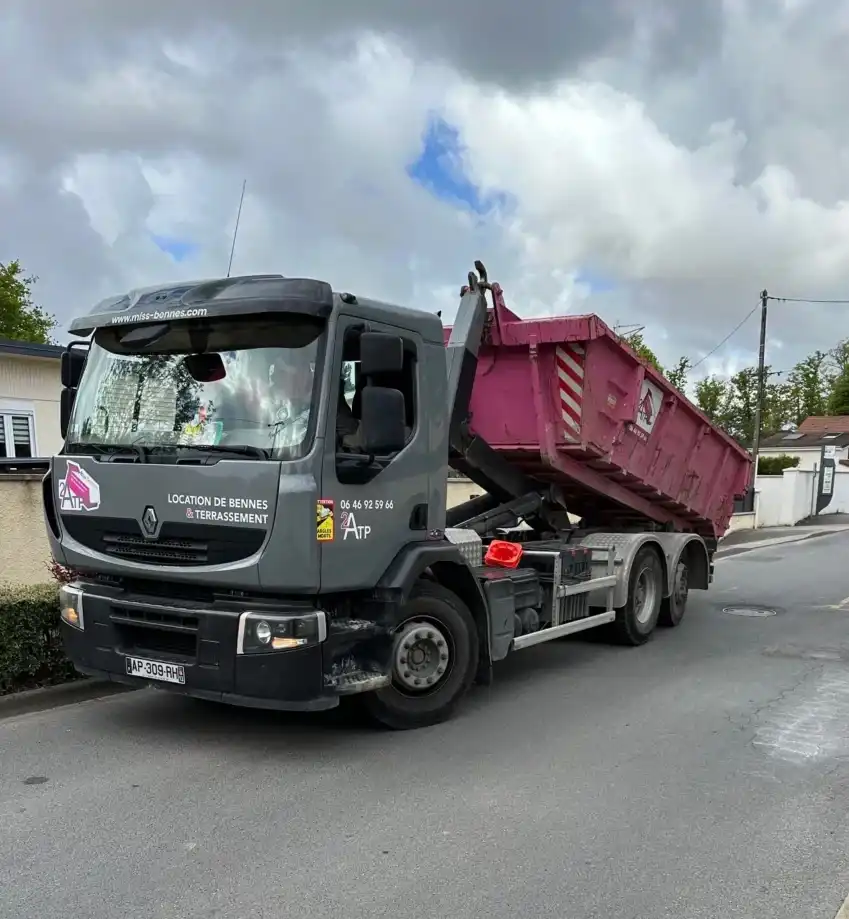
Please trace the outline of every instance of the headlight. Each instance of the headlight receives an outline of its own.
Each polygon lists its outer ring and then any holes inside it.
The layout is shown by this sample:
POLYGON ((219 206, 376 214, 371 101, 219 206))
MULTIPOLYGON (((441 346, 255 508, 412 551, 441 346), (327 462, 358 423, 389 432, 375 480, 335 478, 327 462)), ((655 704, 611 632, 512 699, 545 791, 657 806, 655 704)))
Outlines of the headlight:
POLYGON ((326 618, 324 611, 318 610, 297 614, 269 614, 257 612, 244 612, 240 618, 237 645, 237 654, 264 653, 300 649, 323 642, 327 635, 326 618))
POLYGON ((84 630, 83 595, 81 588, 64 585, 59 589, 60 615, 61 619, 69 625, 80 630, 84 630))
POLYGON ((268 646, 274 636, 272 628, 266 620, 262 620, 254 626, 254 633, 257 640, 262 646, 268 646))

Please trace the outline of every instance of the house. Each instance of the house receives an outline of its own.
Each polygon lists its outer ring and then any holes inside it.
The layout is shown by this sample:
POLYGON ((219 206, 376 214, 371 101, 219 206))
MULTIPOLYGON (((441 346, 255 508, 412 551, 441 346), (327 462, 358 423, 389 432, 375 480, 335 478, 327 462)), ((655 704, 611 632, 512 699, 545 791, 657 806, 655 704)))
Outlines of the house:
POLYGON ((799 461, 797 468, 801 470, 812 470, 820 465, 823 447, 834 447, 834 459, 844 468, 849 462, 849 416, 808 416, 795 431, 784 431, 762 440, 758 450, 762 457, 776 457, 782 455, 798 457, 799 461))
POLYGON ((60 346, 37 344, 0 338, 0 458, 47 457, 59 452, 62 445, 59 404, 61 391, 60 360, 64 348, 60 346))

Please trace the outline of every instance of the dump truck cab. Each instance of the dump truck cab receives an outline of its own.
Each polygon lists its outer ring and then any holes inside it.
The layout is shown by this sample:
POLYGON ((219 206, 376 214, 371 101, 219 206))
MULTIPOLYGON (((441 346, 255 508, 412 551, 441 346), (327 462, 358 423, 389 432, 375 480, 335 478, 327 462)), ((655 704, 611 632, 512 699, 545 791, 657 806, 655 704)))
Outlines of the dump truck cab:
MULTIPOLYGON (((368 683, 372 664, 386 664, 375 641, 366 657, 350 653, 338 607, 354 608, 361 592, 373 593, 392 567, 416 555, 416 546, 439 543, 445 520, 448 431, 445 416, 447 377, 442 325, 439 316, 333 292, 326 283, 275 276, 233 278, 149 289, 104 302, 71 325, 74 333, 91 338, 87 348, 72 345, 63 362, 63 454, 55 458, 45 486, 48 529, 54 557, 83 578, 84 628, 68 634, 86 647, 71 656, 86 670, 132 676, 123 658, 181 663, 169 672, 184 680, 190 667, 197 691, 271 702, 266 685, 255 695, 240 671, 267 678, 268 660, 250 659, 251 610, 274 631, 269 643, 309 656, 322 654, 331 610, 340 652, 311 668, 310 680, 298 680, 281 704, 319 708, 337 703, 336 693, 323 697, 324 685, 368 683), (171 621, 156 606, 185 597, 171 621), (212 613, 200 619, 187 613, 196 606, 212 613)), ((298 670, 290 655, 286 672, 298 670)))

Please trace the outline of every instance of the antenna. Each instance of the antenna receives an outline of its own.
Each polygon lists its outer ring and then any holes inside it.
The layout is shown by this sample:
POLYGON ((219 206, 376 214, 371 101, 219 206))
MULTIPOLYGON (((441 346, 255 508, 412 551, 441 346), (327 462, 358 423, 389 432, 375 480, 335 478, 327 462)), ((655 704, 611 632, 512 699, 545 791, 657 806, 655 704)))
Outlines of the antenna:
POLYGON ((620 337, 635 334, 644 331, 646 325, 634 324, 623 324, 616 322, 613 329, 614 333, 620 337))
POLYGON ((232 266, 235 248, 239 227, 246 186, 246 178, 243 182, 239 204, 232 241, 227 273, 227 277, 230 277, 232 266))

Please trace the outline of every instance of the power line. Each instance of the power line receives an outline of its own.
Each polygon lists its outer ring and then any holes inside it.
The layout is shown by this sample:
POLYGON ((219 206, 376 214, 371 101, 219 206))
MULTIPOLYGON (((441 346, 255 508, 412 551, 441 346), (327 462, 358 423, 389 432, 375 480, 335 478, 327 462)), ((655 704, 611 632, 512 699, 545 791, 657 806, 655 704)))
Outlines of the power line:
POLYGON ((769 295, 767 299, 772 301, 783 302, 789 302, 815 304, 840 304, 845 305, 849 304, 849 299, 822 299, 806 298, 784 297, 773 296, 769 295))
MULTIPOLYGON (((816 304, 824 304, 849 305, 849 299, 825 299, 786 297, 768 295, 766 299, 770 301, 816 304)), ((759 306, 755 306, 733 330, 716 346, 698 361, 690 366, 689 370, 693 370, 719 350, 746 322, 757 310, 759 306)))
POLYGON ((706 354, 698 361, 690 366, 689 370, 693 370, 719 350, 748 320, 759 308, 760 303, 751 310, 731 332, 710 351, 706 354))

